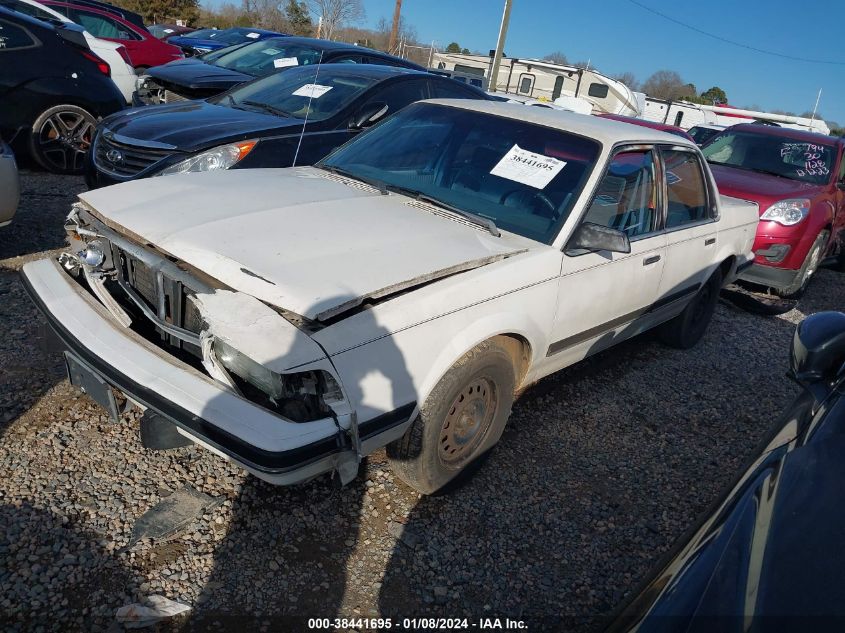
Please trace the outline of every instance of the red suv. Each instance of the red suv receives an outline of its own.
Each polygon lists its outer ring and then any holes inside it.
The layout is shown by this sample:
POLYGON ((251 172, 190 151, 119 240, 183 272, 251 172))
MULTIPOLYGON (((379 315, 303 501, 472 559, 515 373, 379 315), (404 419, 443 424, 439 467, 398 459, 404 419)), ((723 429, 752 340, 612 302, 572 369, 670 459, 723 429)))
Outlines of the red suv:
POLYGON ((123 17, 118 9, 110 10, 103 3, 74 2, 70 0, 42 0, 44 4, 49 6, 63 14, 76 23, 82 26, 95 37, 122 44, 126 48, 133 67, 137 70, 143 70, 149 67, 161 65, 183 57, 181 49, 160 40, 143 28, 123 17))
POLYGON ((845 139, 780 127, 757 124, 741 124, 730 127, 714 137, 701 149, 709 163, 721 194, 754 201, 759 204, 761 214, 754 248, 755 264, 741 275, 742 279, 771 288, 782 296, 798 296, 805 290, 813 274, 826 257, 835 257, 838 270, 845 270, 845 163, 843 159, 845 139))

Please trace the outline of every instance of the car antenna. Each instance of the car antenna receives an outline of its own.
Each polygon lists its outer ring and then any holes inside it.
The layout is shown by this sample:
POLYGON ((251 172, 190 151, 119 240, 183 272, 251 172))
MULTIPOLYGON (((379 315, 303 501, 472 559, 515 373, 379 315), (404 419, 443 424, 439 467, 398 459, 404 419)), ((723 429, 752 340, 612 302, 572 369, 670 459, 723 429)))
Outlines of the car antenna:
POLYGON ((324 51, 321 51, 316 70, 308 103, 307 108, 300 135, 291 167, 295 167, 303 136, 304 136, 305 130, 310 112, 312 102, 314 95, 314 91, 316 86, 322 59, 324 51))

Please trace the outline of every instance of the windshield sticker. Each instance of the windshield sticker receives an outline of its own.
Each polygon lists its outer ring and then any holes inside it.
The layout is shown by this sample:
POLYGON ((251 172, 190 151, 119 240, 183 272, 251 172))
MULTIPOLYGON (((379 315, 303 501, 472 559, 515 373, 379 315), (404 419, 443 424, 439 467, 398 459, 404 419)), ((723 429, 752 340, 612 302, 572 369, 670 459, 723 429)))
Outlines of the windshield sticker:
POLYGON ((261 52, 266 55, 274 55, 278 54, 282 51, 271 47, 263 50, 261 52))
POLYGON ((307 97, 315 99, 319 98, 332 89, 332 86, 327 86, 316 84, 305 84, 293 92, 292 94, 298 96, 307 97))
POLYGON ((567 162, 550 157, 524 150, 515 144, 491 170, 490 174, 518 182, 539 189, 544 189, 563 168, 567 162))
POLYGON ((826 147, 820 145, 809 143, 784 143, 781 149, 780 154, 784 162, 794 167, 796 175, 802 177, 807 175, 814 176, 825 176, 830 173, 826 158, 826 147))
POLYGON ((166 33, 171 33, 175 31, 172 29, 164 29, 163 31, 166 33))
POLYGON ((245 37, 253 39, 257 39, 260 35, 259 33, 252 32, 245 35, 247 36, 245 37))
POLYGON ((298 65, 298 58, 294 57, 289 57, 287 58, 279 58, 273 60, 273 64, 275 68, 289 67, 298 65))

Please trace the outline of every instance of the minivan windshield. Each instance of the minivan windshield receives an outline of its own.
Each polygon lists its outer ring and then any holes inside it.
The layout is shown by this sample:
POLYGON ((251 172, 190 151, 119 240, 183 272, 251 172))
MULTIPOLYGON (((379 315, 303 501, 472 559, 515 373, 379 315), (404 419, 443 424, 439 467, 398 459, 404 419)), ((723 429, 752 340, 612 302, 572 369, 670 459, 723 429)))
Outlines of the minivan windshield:
POLYGON ((217 105, 247 109, 265 110, 277 114, 303 119, 307 116, 310 121, 324 120, 334 115, 378 81, 377 77, 355 72, 334 72, 331 65, 291 68, 288 72, 276 73, 237 87, 210 100, 217 105))
POLYGON ((558 129, 514 119, 441 105, 416 104, 406 108, 376 127, 335 151, 317 166, 449 209, 455 209, 494 222, 496 227, 545 243, 553 241, 570 212, 596 162, 601 149, 598 142, 558 129))
POLYGON ((218 56, 213 61, 214 65, 254 76, 261 76, 272 73, 281 68, 316 64, 321 60, 322 50, 316 47, 299 44, 285 44, 284 38, 271 38, 248 44, 218 56))
POLYGON ((829 181, 835 158, 835 148, 831 145, 797 140, 789 137, 769 134, 756 134, 752 132, 727 130, 716 136, 701 149, 708 162, 714 165, 724 165, 750 171, 816 184, 823 184, 829 181))

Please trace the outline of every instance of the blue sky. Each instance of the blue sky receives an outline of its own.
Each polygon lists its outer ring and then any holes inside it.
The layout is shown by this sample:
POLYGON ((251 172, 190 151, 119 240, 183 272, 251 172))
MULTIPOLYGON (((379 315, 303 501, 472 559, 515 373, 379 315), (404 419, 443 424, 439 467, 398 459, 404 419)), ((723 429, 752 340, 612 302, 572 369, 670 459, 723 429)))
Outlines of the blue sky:
MULTIPOLYGON (((781 0, 709 0, 705 2, 668 2, 664 0, 636 0, 642 4, 715 35, 761 49, 777 51, 790 56, 838 62, 827 64, 793 61, 729 45, 675 24, 626 0, 581 1, 545 0, 514 0, 505 52, 512 57, 540 57, 559 49, 572 61, 587 60, 607 75, 630 71, 641 81, 660 68, 674 70, 702 91, 716 84, 725 90, 731 104, 801 112, 812 110, 819 88, 823 89, 819 110, 826 119, 845 124, 845 0, 819 0, 800 2, 781 0)), ((495 46, 504 0, 403 0, 403 18, 416 28, 420 41, 435 41, 442 48, 454 40, 471 50, 487 51, 495 46)), ((374 26, 381 17, 391 19, 395 0, 362 0, 366 11, 365 26, 374 26)))
MULTIPOLYGON (((819 110, 827 118, 845 125, 845 3, 841 0, 821 0, 799 3, 782 0, 709 0, 705 2, 667 2, 663 0, 637 0, 671 17, 727 39, 797 57, 842 62, 837 65, 793 61, 736 47, 702 35, 647 11, 626 0, 563 2, 559 0, 514 0, 505 51, 509 56, 540 57, 560 49, 572 61, 591 59, 591 64, 609 75, 631 70, 641 82, 657 69, 672 69, 702 90, 716 84, 725 90, 732 104, 801 112, 812 109, 819 89, 823 89, 819 110)), ((500 0, 403 0, 403 16, 423 41, 435 40, 442 48, 453 40, 472 50, 487 51, 495 46, 504 3, 500 0)), ((395 0, 364 0, 368 24, 375 25, 381 17, 391 18, 395 0)))

